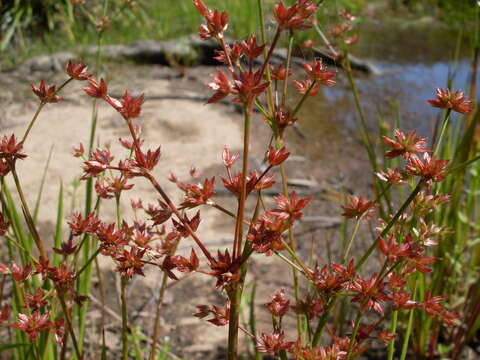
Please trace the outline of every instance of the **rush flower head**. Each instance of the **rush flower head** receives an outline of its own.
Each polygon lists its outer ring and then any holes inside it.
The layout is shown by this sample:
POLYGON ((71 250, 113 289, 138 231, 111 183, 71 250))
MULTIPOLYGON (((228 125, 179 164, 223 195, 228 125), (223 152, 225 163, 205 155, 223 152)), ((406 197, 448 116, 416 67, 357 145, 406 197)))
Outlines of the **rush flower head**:
MULTIPOLYGON (((228 179, 222 177, 222 181, 226 189, 235 195, 239 197, 242 190, 242 179, 241 172, 233 175, 228 179)), ((246 177, 247 185, 247 195, 251 193, 255 189, 255 185, 257 185, 258 175, 256 172, 252 172, 246 177)))
POLYGON ((253 104, 256 98, 265 91, 269 84, 268 82, 263 82, 263 72, 260 70, 256 72, 250 71, 244 71, 239 74, 238 78, 234 80, 234 84, 235 91, 238 96, 233 101, 239 102, 246 106, 250 114, 252 111, 253 104))
POLYGON ((269 212, 283 219, 297 220, 301 218, 303 214, 302 211, 307 205, 312 198, 307 198, 299 199, 296 192, 292 192, 289 197, 282 195, 275 198, 277 208, 269 212))
POLYGON ((205 179, 203 184, 184 184, 176 183, 185 193, 184 200, 181 204, 181 206, 192 208, 201 205, 205 204, 215 193, 214 186, 215 188, 215 176, 210 179, 205 179))
POLYGON ((459 318, 459 315, 448 311, 439 303, 444 300, 442 296, 432 296, 431 291, 426 291, 424 302, 420 303, 420 307, 423 308, 428 315, 431 316, 440 318, 446 324, 451 326, 455 325, 455 320, 459 318))
POLYGON ((317 263, 313 270, 309 270, 310 275, 313 280, 315 285, 320 292, 326 296, 329 296, 343 289, 348 289, 351 281, 354 277, 354 266, 352 260, 347 268, 343 268, 342 271, 338 271, 342 265, 337 264, 333 264, 329 266, 325 265, 326 266, 320 267, 317 263))
POLYGON ((441 205, 450 201, 451 197, 452 196, 440 194, 436 195, 429 194, 422 190, 415 198, 412 204, 412 207, 417 215, 425 215, 431 212, 436 208, 441 205))
POLYGON ((286 127, 294 125, 297 122, 298 118, 294 117, 293 116, 292 112, 288 107, 284 106, 280 106, 275 112, 273 119, 280 132, 284 131, 286 127))
POLYGON ((407 183, 403 175, 399 169, 395 169, 389 168, 384 171, 383 171, 376 173, 377 177, 381 180, 386 182, 392 185, 398 185, 405 184, 407 183))
POLYGON ((444 180, 447 173, 447 166, 450 160, 441 160, 429 155, 428 153, 424 153, 423 160, 422 160, 415 155, 410 156, 408 160, 409 165, 406 166, 407 172, 413 175, 421 177, 426 181, 440 182, 444 180))
POLYGON ((174 219, 172 219, 173 224, 175 228, 180 235, 185 238, 189 236, 190 233, 184 223, 189 225, 190 228, 194 231, 196 231, 201 221, 200 215, 200 211, 197 211, 196 215, 190 219, 189 219, 187 215, 184 215, 183 220, 183 222, 179 222, 174 219))
POLYGON ((96 232, 101 222, 96 215, 92 212, 93 213, 89 213, 84 219, 80 213, 72 214, 71 218, 72 220, 68 222, 73 236, 79 236, 85 234, 85 233, 92 234, 96 232))
POLYGON ((207 274, 217 278, 216 285, 217 288, 224 287, 222 288, 227 288, 231 285, 238 282, 240 279, 239 271, 241 258, 239 256, 234 260, 227 249, 222 253, 219 249, 217 252, 217 258, 212 261, 209 265, 212 271, 207 272, 207 274))
POLYGON ((32 311, 37 311, 39 310, 48 304, 48 303, 45 299, 46 296, 44 295, 43 291, 40 287, 34 295, 29 294, 25 294, 25 299, 26 305, 24 306, 28 308, 32 311))
POLYGON ((280 65, 276 67, 272 67, 270 70, 271 74, 271 79, 274 80, 286 80, 292 73, 290 69, 287 71, 283 64, 280 64, 280 65))
POLYGON ((268 150, 267 157, 269 162, 271 166, 275 166, 279 165, 283 162, 289 157, 290 153, 286 151, 286 147, 283 147, 278 150, 277 150, 272 146, 270 146, 268 150))
POLYGON ((57 89, 56 85, 53 85, 47 88, 46 84, 44 80, 41 80, 38 87, 34 84, 32 82, 31 86, 32 90, 37 97, 39 98, 42 103, 54 103, 58 102, 62 100, 62 98, 57 95, 56 96, 57 90, 57 89))
POLYGON ((207 103, 213 103, 217 102, 234 92, 233 86, 230 82, 227 76, 223 71, 219 71, 217 74, 212 76, 213 82, 208 83, 207 86, 215 92, 213 96, 208 99, 207 103))
POLYGON ((242 52, 248 59, 252 61, 261 55, 265 47, 265 45, 258 45, 256 36, 253 34, 246 40, 241 42, 240 45, 242 52))
POLYGON ((177 270, 184 273, 189 273, 193 272, 197 270, 199 266, 199 259, 194 250, 192 248, 191 253, 189 259, 186 258, 178 255, 171 258, 171 262, 175 265, 177 270))
POLYGON ((349 21, 353 21, 357 18, 346 9, 341 9, 338 11, 338 15, 345 19, 345 20, 349 21))
POLYGON ((237 64, 239 59, 243 54, 242 45, 238 42, 234 42, 232 46, 226 45, 227 53, 223 50, 215 50, 217 56, 214 57, 214 59, 221 63, 228 65, 229 61, 233 64, 237 64))
POLYGON ((85 174, 80 178, 84 180, 90 177, 95 177, 107 170, 110 164, 114 160, 114 156, 113 156, 108 148, 103 150, 97 148, 96 150, 92 152, 89 160, 84 162, 83 170, 85 174))
POLYGON ((285 247, 282 238, 282 233, 287 229, 288 225, 283 219, 275 217, 269 216, 265 214, 251 226, 246 239, 251 242, 253 250, 258 253, 264 253, 268 256, 272 255, 274 251, 282 251, 285 247))
POLYGON ((65 242, 66 241, 61 242, 61 244, 60 248, 53 248, 53 251, 58 254, 64 255, 65 256, 73 254, 76 251, 77 247, 77 246, 73 244, 73 235, 69 237, 69 239, 65 242))
POLYGON ((135 149, 135 166, 145 169, 150 171, 154 169, 160 159, 161 155, 161 149, 160 145, 157 149, 153 150, 149 149, 145 152, 136 148, 135 149))
POLYGON ((378 240, 378 246, 382 253, 387 257, 389 261, 393 263, 398 261, 409 256, 410 255, 411 245, 409 242, 405 241, 399 244, 393 235, 386 240, 380 237, 378 240))
POLYGON ((74 146, 73 151, 73 156, 76 157, 82 157, 84 155, 85 151, 85 149, 82 143, 80 143, 78 147, 75 148, 74 146))
POLYGON ((353 29, 353 26, 349 23, 340 23, 331 28, 329 31, 332 36, 333 37, 337 39, 343 39, 345 36, 345 34, 353 29))
POLYGON ((134 246, 132 246, 129 251, 125 250, 119 255, 115 257, 117 264, 115 271, 119 272, 123 277, 132 278, 136 274, 144 276, 143 268, 145 264, 142 260, 143 256, 147 250, 143 249, 140 249, 134 246))
POLYGON ((204 24, 199 27, 199 36, 203 39, 208 39, 214 37, 223 38, 223 32, 227 29, 228 25, 228 14, 225 12, 220 12, 217 10, 211 10, 206 7, 202 0, 194 0, 193 2, 200 14, 204 17, 208 24, 204 24))
POLYGON ((12 261, 10 271, 14 280, 18 282, 20 282, 24 281, 29 278, 32 273, 32 266, 30 263, 26 265, 23 268, 18 265, 15 261, 12 261))
POLYGON ((393 291, 392 294, 392 302, 395 309, 402 309, 407 310, 412 309, 418 306, 418 302, 411 300, 412 295, 408 293, 400 291, 401 292, 393 291))
POLYGON ((99 83, 93 79, 89 79, 89 85, 88 87, 83 89, 87 95, 88 95, 94 98, 101 98, 106 99, 108 95, 108 87, 106 83, 103 78, 101 78, 99 83))
POLYGON ((17 142, 14 133, 9 137, 6 135, 3 136, 0 141, 0 159, 12 160, 13 161, 17 159, 23 159, 28 156, 20 151, 23 149, 23 142, 17 142))
POLYGON ((18 313, 18 321, 10 325, 10 326, 18 329, 27 333, 30 339, 33 341, 37 338, 39 333, 51 328, 52 324, 49 318, 51 313, 47 312, 42 314, 38 311, 34 311, 30 316, 22 313, 18 313))
POLYGON ((239 157, 239 153, 237 152, 232 155, 231 156, 230 151, 226 144, 222 153, 222 157, 223 163, 226 168, 230 168, 235 162, 239 157))
POLYGON ((348 204, 340 206, 345 211, 342 215, 348 218, 354 218, 359 219, 364 216, 368 218, 371 217, 371 213, 373 209, 374 205, 373 201, 368 201, 363 197, 349 196, 348 200, 348 204))
POLYGON ((82 81, 90 79, 93 75, 87 73, 87 66, 79 62, 78 61, 76 65, 73 64, 71 60, 69 60, 66 65, 66 71, 69 76, 73 79, 82 81))
POLYGON ((226 326, 229 322, 230 310, 230 306, 231 302, 228 300, 225 306, 221 307, 214 305, 210 306, 204 305, 197 305, 198 312, 194 316, 202 319, 210 315, 214 317, 207 320, 209 322, 217 326, 226 326))
POLYGON ((277 354, 281 351, 290 349, 294 346, 294 342, 289 342, 285 341, 285 332, 278 329, 275 329, 271 335, 268 335, 264 333, 257 339, 257 347, 256 345, 257 350, 263 353, 277 354))
POLYGON ((294 85, 295 85, 299 93, 303 94, 307 94, 307 92, 309 96, 314 96, 318 94, 318 91, 320 87, 320 84, 309 78, 303 81, 294 81, 294 85))
POLYGON ((277 292, 273 295, 271 300, 270 302, 265 304, 270 313, 276 316, 282 317, 283 316, 287 313, 290 308, 290 300, 286 299, 285 294, 285 289, 281 289, 281 290, 277 292))
POLYGON ((366 279, 360 278, 354 281, 351 286, 350 290, 357 294, 356 296, 352 298, 352 302, 358 302, 362 304, 361 309, 363 312, 367 309, 372 309, 378 313, 378 314, 383 315, 384 313, 381 303, 390 300, 384 290, 385 283, 382 281, 378 281, 378 276, 374 273, 370 279, 366 279))
POLYGON ((140 115, 142 106, 144 102, 144 93, 135 98, 126 90, 123 96, 120 100, 121 106, 117 110, 125 119, 134 118, 138 117, 140 115))
POLYGON ((387 145, 393 149, 389 151, 384 155, 388 158, 394 158, 400 156, 407 158, 412 154, 417 153, 425 153, 429 151, 425 146, 428 139, 418 137, 414 131, 412 131, 405 133, 400 130, 396 129, 394 132, 395 139, 391 139, 385 136, 382 137, 386 145, 387 145))
POLYGON ((315 59, 312 65, 305 63, 303 66, 309 77, 311 79, 315 81, 319 84, 321 84, 329 86, 333 86, 335 83, 335 81, 331 79, 337 74, 334 72, 328 72, 327 67, 323 64, 321 60, 319 62, 315 59))
POLYGON ((445 109, 450 109, 459 113, 464 114, 471 112, 473 109, 472 105, 472 101, 468 100, 464 95, 463 91, 460 90, 452 92, 448 89, 437 89, 436 92, 437 99, 427 100, 432 106, 445 109))
POLYGON ((168 205, 160 200, 158 200, 159 206, 154 206, 156 205, 149 204, 147 209, 145 209, 145 212, 150 216, 154 226, 163 224, 164 223, 171 217, 172 212, 168 205))
POLYGON ((291 6, 286 7, 282 0, 275 6, 274 10, 274 14, 275 20, 278 24, 281 29, 295 29, 299 30, 311 28, 311 24, 314 20, 312 15, 317 11, 318 7, 312 0, 298 0, 291 6))
POLYGON ((304 299, 300 299, 294 307, 292 307, 296 313, 305 314, 309 320, 311 320, 321 315, 324 311, 324 302, 320 298, 314 297, 308 293, 304 299))
POLYGON ((48 278, 54 282, 58 290, 65 291, 72 289, 75 279, 75 272, 69 270, 67 265, 64 261, 59 267, 50 267, 48 271, 48 278))

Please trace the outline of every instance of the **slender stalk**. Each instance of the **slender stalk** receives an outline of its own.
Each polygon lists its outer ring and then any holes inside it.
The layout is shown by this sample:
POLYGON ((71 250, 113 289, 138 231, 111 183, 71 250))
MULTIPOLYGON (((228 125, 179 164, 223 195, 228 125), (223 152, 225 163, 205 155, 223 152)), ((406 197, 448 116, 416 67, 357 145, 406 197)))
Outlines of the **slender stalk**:
POLYGON ((359 327, 362 314, 361 307, 360 307, 358 311, 354 322, 354 326, 352 334, 350 338, 350 340, 348 348, 347 356, 346 360, 350 360, 351 359, 353 347, 355 343, 359 327))
MULTIPOLYGON (((265 45, 267 41, 266 33, 265 22, 263 10, 263 4, 262 0, 257 0, 257 6, 259 14, 260 29, 262 42, 265 45)), ((273 91, 271 85, 267 89, 267 98, 269 110, 273 116, 274 106, 273 91)), ((271 82, 271 76, 269 66, 265 70, 265 75, 266 81, 271 82)), ((265 46, 263 55, 266 62, 268 54, 266 47, 265 46)))
MULTIPOLYGON (((405 360, 407 355, 409 339, 412 331, 413 325, 413 318, 415 309, 411 309, 410 312, 406 331, 402 348, 402 351, 399 359, 401 360, 405 360)), ((415 285, 414 289, 413 298, 414 300, 416 295, 417 289, 417 279, 415 279, 415 285)))
POLYGON ((35 113, 26 130, 22 138, 21 142, 24 143, 30 132, 39 115, 46 103, 42 102, 41 102, 35 113))
POLYGON ((293 268, 302 273, 304 273, 303 269, 296 264, 291 260, 286 257, 282 254, 278 252, 275 252, 276 255, 281 259, 291 266, 293 268))
MULTIPOLYGON (((398 317, 398 312, 399 311, 395 310, 392 315, 391 325, 390 329, 390 333, 396 334, 397 325, 398 317)), ((395 345, 395 339, 392 339, 388 344, 388 359, 386 360, 392 360, 394 359, 395 345)))
POLYGON ((75 277, 77 278, 89 267, 93 260, 97 257, 101 250, 101 248, 98 248, 85 263, 80 270, 76 273, 75 277))
POLYGON ((282 105, 285 105, 287 96, 288 84, 288 75, 290 67, 292 50, 293 49, 294 35, 293 31, 292 30, 289 34, 289 43, 288 47, 286 64, 285 69, 286 73, 286 77, 283 83, 282 96, 282 105))
POLYGON ((13 176, 17 191, 21 200, 22 208, 27 225, 39 252, 41 262, 48 260, 48 256, 43 243, 34 224, 34 221, 32 216, 28 205, 23 192, 17 172, 16 173, 15 163, 9 160, 9 165, 13 176))
POLYGON ((122 325, 122 360, 128 360, 128 330, 127 299, 126 288, 128 283, 128 279, 123 275, 121 278, 121 303, 122 325))
POLYGON ((249 113, 249 109, 245 105, 244 112, 244 135, 243 148, 242 171, 242 189, 240 194, 238 208, 236 225, 235 232, 234 245, 232 253, 234 258, 235 258, 237 254, 239 255, 241 251, 243 235, 243 222, 245 210, 245 203, 247 195, 247 181, 248 169, 249 151, 250 133, 251 121, 251 117, 249 113))
POLYGON ((75 333, 73 329, 71 320, 70 313, 66 304, 63 296, 61 293, 61 289, 56 288, 56 290, 65 318, 67 326, 67 329, 72 339, 72 341, 77 359, 77 360, 81 360, 83 358, 80 350, 79 347, 75 333))
POLYGON ((308 98, 309 94, 313 88, 316 84, 316 80, 313 80, 312 83, 305 93, 303 95, 297 104, 292 112, 292 117, 294 117, 298 112, 301 108, 306 99, 308 98))
MULTIPOLYGON (((248 170, 249 148, 251 120, 251 116, 249 110, 248 105, 244 106, 244 135, 242 173, 242 188, 239 199, 237 217, 235 227, 235 232, 232 253, 234 259, 241 254, 242 241, 243 235, 243 222, 245 211, 245 203, 247 195, 247 176, 248 170)), ((227 360, 237 360, 238 356, 238 330, 240 323, 239 314, 240 316, 240 304, 243 288, 243 280, 246 273, 247 265, 246 261, 242 264, 241 271, 242 275, 241 280, 233 285, 233 289, 229 290, 229 298, 231 303, 230 307, 229 326, 228 341, 227 360)))
POLYGON ((361 216, 357 221, 353 232, 350 239, 348 243, 344 254, 342 258, 344 263, 346 262, 352 245, 358 231, 362 218, 361 216))
POLYGON ((451 113, 451 109, 447 109, 443 122, 441 130, 437 141, 434 149, 433 155, 438 155, 438 152, 440 148, 443 138, 444 135, 449 122, 451 113))
POLYGON ((323 313, 318 322, 314 335, 312 342, 312 346, 314 347, 318 345, 320 341, 322 334, 323 330, 328 319, 328 316, 330 312, 336 301, 336 297, 332 297, 329 301, 323 313))
POLYGON ((165 272, 163 275, 162 282, 160 287, 159 294, 153 329, 153 333, 151 337, 151 350, 149 360, 155 360, 156 358, 157 347, 157 343, 160 331, 160 319, 164 296, 167 286, 168 281, 168 277, 165 272))

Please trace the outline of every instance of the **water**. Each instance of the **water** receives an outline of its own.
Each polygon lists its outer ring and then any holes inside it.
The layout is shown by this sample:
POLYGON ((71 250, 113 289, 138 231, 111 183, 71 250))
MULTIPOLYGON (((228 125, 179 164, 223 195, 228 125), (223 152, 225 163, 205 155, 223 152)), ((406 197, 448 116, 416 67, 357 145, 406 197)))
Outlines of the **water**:
MULTIPOLYGON (((395 119, 400 115, 402 129, 415 129, 420 135, 431 137, 434 124, 440 113, 439 109, 434 108, 425 101, 434 99, 436 88, 446 88, 449 74, 454 71, 453 88, 468 91, 471 61, 468 52, 468 39, 462 41, 463 46, 456 69, 452 60, 456 45, 458 31, 431 22, 426 24, 408 25, 397 23, 374 23, 362 24, 359 29, 360 43, 354 47, 353 52, 358 57, 371 61, 383 74, 378 76, 367 76, 356 73, 355 80, 360 92, 363 106, 368 119, 368 124, 372 132, 377 131, 379 118, 394 126, 395 119)), ((301 124, 307 134, 323 141, 317 141, 313 151, 318 157, 336 141, 343 138, 353 138, 358 132, 358 117, 352 95, 343 73, 339 70, 338 85, 331 88, 324 88, 321 94, 315 98, 311 98, 301 113, 301 124)), ((461 115, 452 121, 461 121, 461 115)))

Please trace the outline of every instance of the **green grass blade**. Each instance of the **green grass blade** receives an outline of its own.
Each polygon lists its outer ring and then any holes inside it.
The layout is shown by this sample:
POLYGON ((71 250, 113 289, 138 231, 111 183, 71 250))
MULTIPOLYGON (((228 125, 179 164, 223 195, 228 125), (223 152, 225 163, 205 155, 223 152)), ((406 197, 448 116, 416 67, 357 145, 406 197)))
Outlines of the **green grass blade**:
MULTIPOLYGON (((57 209, 56 228, 54 240, 54 244, 57 249, 61 246, 62 238, 64 206, 63 185, 63 181, 60 184, 57 205, 57 209)), ((60 254, 54 253, 53 262, 54 266, 59 266, 61 258, 60 254)))

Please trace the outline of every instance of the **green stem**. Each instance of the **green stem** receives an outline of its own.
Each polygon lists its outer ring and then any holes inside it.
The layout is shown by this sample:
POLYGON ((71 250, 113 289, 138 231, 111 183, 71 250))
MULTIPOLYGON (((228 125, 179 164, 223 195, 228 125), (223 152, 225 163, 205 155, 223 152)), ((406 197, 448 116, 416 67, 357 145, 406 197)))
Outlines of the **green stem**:
POLYGON ((34 224, 34 221, 32 216, 21 186, 15 166, 15 162, 9 161, 9 165, 13 176, 17 191, 21 200, 22 208, 26 222, 31 234, 38 249, 39 250, 40 260, 44 261, 48 260, 48 256, 43 243, 34 224))
POLYGON ((298 112, 301 108, 306 99, 308 98, 309 94, 313 88, 316 84, 316 80, 313 80, 312 83, 300 100, 297 104, 292 112, 292 117, 294 117, 298 112))
MULTIPOLYGON (((265 23, 262 0, 257 0, 257 4, 259 16, 260 27, 262 43, 266 44, 267 40, 265 23)), ((268 105, 271 116, 273 116, 274 107, 273 92, 272 88, 270 85, 267 89, 267 97, 268 105)), ((271 76, 269 66, 265 70, 265 75, 266 81, 271 82, 271 76)), ((263 55, 264 57, 264 61, 267 61, 268 56, 268 52, 265 46, 263 55)))
POLYGON ((356 338, 360 324, 360 322, 362 314, 361 307, 360 307, 357 313, 357 315, 354 322, 354 326, 352 334, 350 340, 348 348, 348 351, 346 360, 350 360, 352 355, 352 351, 356 340, 356 338))
POLYGON ((436 142, 435 148, 433 154, 434 155, 438 155, 438 152, 440 148, 443 138, 444 135, 449 122, 451 113, 451 109, 447 109, 443 122, 440 134, 437 141, 436 142))
POLYGON ((336 301, 336 297, 332 297, 325 308, 323 313, 318 322, 314 335, 312 342, 312 346, 314 347, 318 345, 320 341, 324 327, 327 322, 329 313, 336 301))
POLYGON ((127 299, 126 288, 128 283, 128 279, 123 275, 121 278, 121 303, 122 325, 122 360, 128 360, 128 330, 127 299))
MULTIPOLYGON (((411 334, 413 325, 413 321, 414 309, 410 310, 410 311, 407 328, 406 331, 404 340, 402 348, 402 352, 400 358, 400 360, 405 360, 407 355, 409 339, 411 334)), ((415 279, 415 284, 413 296, 413 299, 415 299, 417 288, 417 279, 415 279)))
POLYGON ((294 35, 293 31, 292 30, 289 34, 289 42, 287 56, 285 71, 286 71, 286 77, 283 84, 282 95, 282 105, 285 105, 287 96, 288 84, 288 75, 290 67, 292 50, 293 49, 294 35))
POLYGON ((362 217, 360 217, 357 221, 353 232, 346 248, 345 252, 343 256, 343 262, 344 264, 347 260, 350 250, 359 228, 361 221, 362 217))
POLYGON ((76 278, 77 278, 89 267, 93 260, 97 257, 101 250, 101 248, 98 248, 87 261, 82 267, 76 274, 76 278))
MULTIPOLYGON (((390 333, 396 334, 397 323, 398 319, 398 312, 396 309, 393 313, 392 321, 391 322, 390 333)), ((394 356, 395 348, 395 339, 392 339, 388 344, 388 359, 386 360, 393 360, 394 356)))

